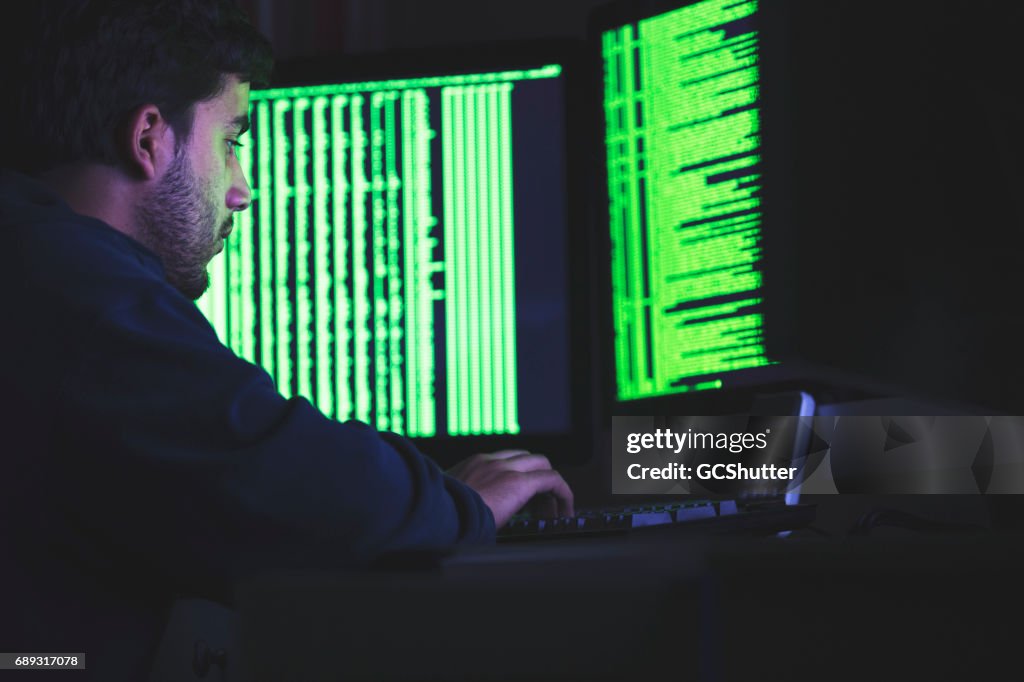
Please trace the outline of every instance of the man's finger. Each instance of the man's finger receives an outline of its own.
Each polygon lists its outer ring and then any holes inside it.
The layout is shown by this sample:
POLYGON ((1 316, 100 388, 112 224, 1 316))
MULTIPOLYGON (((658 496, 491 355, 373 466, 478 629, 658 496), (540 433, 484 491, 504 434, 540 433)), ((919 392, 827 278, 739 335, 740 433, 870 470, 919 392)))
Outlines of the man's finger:
POLYGON ((575 515, 574 506, 574 496, 568 485, 559 473, 550 469, 542 469, 524 473, 523 475, 530 483, 531 497, 543 493, 551 493, 558 501, 559 512, 560 516, 571 516, 575 515))
POLYGON ((536 496, 528 503, 527 508, 531 515, 536 518, 552 518, 560 516, 560 506, 557 498, 552 493, 543 493, 536 496))
POLYGON ((540 470, 550 470, 551 466, 550 461, 544 455, 529 453, 525 453, 506 458, 502 462, 502 467, 507 470, 521 472, 528 472, 540 470))
POLYGON ((508 449, 506 450, 502 450, 487 454, 486 457, 492 459, 506 459, 529 453, 529 451, 522 449, 508 449))

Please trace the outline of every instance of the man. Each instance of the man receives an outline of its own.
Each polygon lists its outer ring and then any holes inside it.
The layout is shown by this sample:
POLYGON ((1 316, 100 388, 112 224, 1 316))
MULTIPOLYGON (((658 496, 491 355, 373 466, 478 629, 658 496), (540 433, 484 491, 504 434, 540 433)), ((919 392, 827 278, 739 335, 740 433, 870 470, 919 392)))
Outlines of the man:
POLYGON ((235 154, 247 120, 250 83, 266 82, 271 64, 270 47, 229 0, 48 0, 24 9, 25 18, 7 22, 4 89, 8 99, 0 196, 4 327, 0 375, 9 406, 3 413, 3 584, 0 651, 85 651, 89 669, 107 679, 143 679, 170 604, 177 594, 223 598, 239 576, 278 569, 344 569, 365 566, 385 552, 493 540, 494 531, 534 496, 551 495, 564 513, 572 513, 572 493, 544 457, 517 450, 478 456, 445 473, 404 439, 355 422, 340 424, 324 417, 303 399, 284 400, 266 373, 225 349, 193 303, 208 286, 207 266, 229 236, 233 213, 247 209, 252 196, 235 154))

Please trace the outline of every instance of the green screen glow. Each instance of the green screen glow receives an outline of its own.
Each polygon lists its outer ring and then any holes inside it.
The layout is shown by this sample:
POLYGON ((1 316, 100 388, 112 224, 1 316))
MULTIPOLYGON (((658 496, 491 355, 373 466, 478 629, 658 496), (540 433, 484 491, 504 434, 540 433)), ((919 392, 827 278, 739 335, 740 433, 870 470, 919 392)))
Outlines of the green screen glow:
POLYGON ((721 387, 723 373, 769 364, 762 342, 760 251, 760 178, 758 34, 751 21, 757 10, 757 0, 707 0, 604 33, 602 46, 605 66, 604 96, 612 253, 613 308, 618 399, 631 399, 721 387))
POLYGON ((519 433, 518 409, 511 95, 517 81, 558 77, 561 68, 552 65, 538 70, 252 91, 251 128, 240 151, 240 162, 252 188, 253 204, 240 218, 223 254, 210 265, 211 287, 198 303, 223 341, 239 355, 264 367, 285 396, 303 396, 338 421, 353 418, 409 436, 519 433), (435 380, 443 366, 443 388, 435 380), (450 406, 441 418, 438 403, 450 406))

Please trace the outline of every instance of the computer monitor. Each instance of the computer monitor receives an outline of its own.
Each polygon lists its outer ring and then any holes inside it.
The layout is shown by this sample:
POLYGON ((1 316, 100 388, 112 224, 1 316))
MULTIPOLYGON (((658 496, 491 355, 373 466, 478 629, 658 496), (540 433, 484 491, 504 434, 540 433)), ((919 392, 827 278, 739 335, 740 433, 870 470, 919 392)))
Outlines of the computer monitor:
POLYGON ((614 375, 606 378, 612 411, 618 414, 744 411, 762 395, 796 390, 837 405, 869 398, 895 398, 909 409, 1018 409, 1024 405, 1018 346, 1024 332, 1024 316, 1017 315, 1019 259, 1007 246, 1024 225, 1014 189, 1021 173, 1013 161, 1022 123, 1007 90, 1024 66, 1011 34, 1021 10, 997 3, 907 1, 882 12, 868 3, 735 0, 635 0, 608 4, 593 15, 591 53, 600 55, 604 117, 603 135, 607 294, 604 309, 614 375))
POLYGON ((758 388, 784 384, 788 378, 765 349, 764 251, 766 170, 762 137, 763 77, 761 62, 764 20, 757 0, 662 1, 616 2, 596 10, 591 20, 591 52, 600 55, 603 126, 600 143, 605 172, 599 193, 607 199, 603 233, 607 235, 605 328, 612 358, 611 395, 615 413, 657 413, 693 407, 744 410, 758 388))
POLYGON ((860 387, 878 403, 893 404, 891 414, 1020 414, 1024 404, 1020 341, 1024 336, 1020 253, 1014 248, 1024 227, 1020 198, 1023 118, 1015 93, 1024 65, 1016 33, 1024 17, 1021 3, 909 0, 882 6, 846 0, 823 3, 784 2, 786 32, 775 57, 785 75, 785 95, 774 102, 775 139, 785 138, 785 166, 781 175, 788 186, 775 207, 780 217, 771 224, 773 267, 785 274, 766 279, 766 348, 785 364, 811 374, 832 375, 831 384, 860 387))
MULTIPOLYGON (((621 0, 596 9, 590 18, 589 37, 592 72, 600 76, 594 104, 602 124, 595 140, 604 171, 596 183, 603 248, 598 261, 604 278, 599 295, 608 362, 604 379, 607 417, 653 415, 653 423, 687 424, 694 415, 738 431, 774 430, 780 461, 790 461, 806 452, 808 429, 796 420, 774 421, 777 416, 811 416, 815 412, 812 388, 766 351, 766 285, 772 262, 766 247, 774 172, 765 133, 767 75, 762 68, 766 34, 774 30, 757 0, 621 0)), ((742 497, 766 495, 796 503, 799 487, 791 482, 770 486, 747 481, 720 485, 717 491, 742 497)))
POLYGON ((585 309, 575 298, 572 283, 585 263, 575 256, 569 126, 574 47, 566 43, 536 42, 477 48, 405 52, 285 63, 275 72, 273 87, 251 91, 251 127, 238 154, 252 191, 252 206, 239 216, 224 253, 211 266, 211 287, 198 303, 226 344, 270 373, 283 395, 305 397, 331 418, 356 419, 412 438, 444 465, 476 452, 514 446, 548 454, 556 462, 574 461, 586 434, 586 373, 571 352, 585 309))

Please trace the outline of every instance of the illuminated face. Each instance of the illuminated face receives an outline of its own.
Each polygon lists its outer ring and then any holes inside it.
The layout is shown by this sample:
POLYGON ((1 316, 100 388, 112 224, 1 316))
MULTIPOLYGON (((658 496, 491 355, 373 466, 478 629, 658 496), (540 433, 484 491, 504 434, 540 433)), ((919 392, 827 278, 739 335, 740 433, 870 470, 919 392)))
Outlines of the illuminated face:
POLYGON ((223 248, 223 244, 232 228, 234 213, 246 209, 250 202, 250 191, 236 155, 239 137, 248 127, 249 85, 230 75, 222 92, 217 97, 195 104, 191 134, 184 144, 180 144, 170 165, 138 209, 141 240, 161 258, 168 281, 185 296, 194 300, 199 298, 209 286, 208 264, 223 248))

